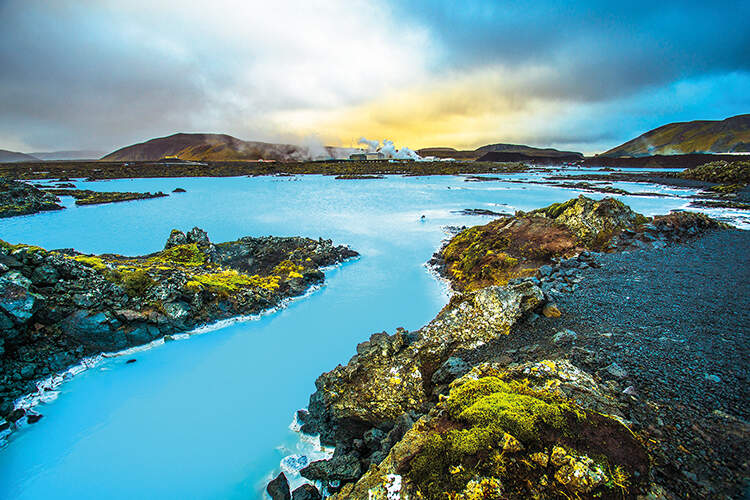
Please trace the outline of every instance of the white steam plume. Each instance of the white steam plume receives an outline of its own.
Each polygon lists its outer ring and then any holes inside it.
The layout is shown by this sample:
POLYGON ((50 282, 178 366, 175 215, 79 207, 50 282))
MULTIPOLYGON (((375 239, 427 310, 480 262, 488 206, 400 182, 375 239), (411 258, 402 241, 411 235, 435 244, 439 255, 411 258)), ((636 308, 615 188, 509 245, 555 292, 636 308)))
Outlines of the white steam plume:
POLYGON ((378 140, 369 140, 363 137, 359 139, 358 144, 362 144, 367 145, 369 152, 377 151, 383 154, 385 158, 392 159, 403 159, 422 160, 422 158, 414 151, 407 147, 402 147, 401 149, 397 149, 392 141, 384 139, 381 146, 378 140))
POLYGON ((367 146, 368 152, 373 152, 377 150, 379 146, 379 141, 375 140, 369 140, 364 137, 362 137, 358 140, 358 144, 362 144, 367 146))

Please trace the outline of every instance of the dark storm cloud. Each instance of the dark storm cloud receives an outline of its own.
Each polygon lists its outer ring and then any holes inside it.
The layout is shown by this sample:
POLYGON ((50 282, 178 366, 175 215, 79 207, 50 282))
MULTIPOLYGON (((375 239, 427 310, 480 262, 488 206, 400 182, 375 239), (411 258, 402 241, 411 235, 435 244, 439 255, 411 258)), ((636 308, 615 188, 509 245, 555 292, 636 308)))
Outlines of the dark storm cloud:
POLYGON ((200 81, 190 77, 194 69, 192 61, 182 59, 168 50, 139 42, 137 38, 123 39, 124 30, 116 17, 108 17, 106 11, 41 4, 37 2, 11 2, 0 4, 0 17, 4 25, 0 32, 0 66, 3 70, 0 79, 0 135, 21 135, 24 141, 42 148, 76 147, 84 146, 109 148, 123 140, 145 139, 156 133, 178 129, 186 113, 199 111, 204 95, 200 81))
POLYGON ((398 13, 415 24, 429 26, 442 52, 435 67, 463 70, 496 64, 511 69, 540 66, 552 69, 554 78, 537 80, 525 90, 533 96, 594 101, 625 95, 646 87, 705 74, 718 74, 736 71, 750 71, 750 31, 746 28, 750 15, 750 1, 706 2, 674 1, 580 2, 534 1, 489 2, 478 0, 455 2, 448 0, 415 0, 393 4, 398 13))
MULTIPOLYGON (((372 105, 376 111, 360 126, 410 130, 414 136, 427 133, 429 123, 459 116, 460 130, 441 131, 440 140, 452 133, 467 143, 474 132, 478 140, 505 141, 498 131, 484 129, 471 120, 490 114, 499 123, 510 113, 531 123, 513 138, 536 145, 564 144, 589 151, 615 145, 658 125, 674 120, 717 119, 749 111, 750 31, 744 27, 750 15, 750 2, 613 2, 606 6, 593 2, 511 2, 427 0, 392 1, 389 6, 371 0, 322 2, 311 6, 303 0, 272 5, 258 0, 214 0, 208 5, 167 0, 0 0, 0 148, 52 149, 110 149, 178 131, 213 131, 230 133, 246 139, 277 140, 284 133, 327 133, 321 122, 335 129, 336 119, 325 122, 326 115, 372 105), (389 105, 390 91, 412 92, 414 102, 426 95, 431 106, 417 107, 423 123, 412 123, 400 106, 389 105)), ((347 130, 335 137, 368 135, 368 130, 347 130)))

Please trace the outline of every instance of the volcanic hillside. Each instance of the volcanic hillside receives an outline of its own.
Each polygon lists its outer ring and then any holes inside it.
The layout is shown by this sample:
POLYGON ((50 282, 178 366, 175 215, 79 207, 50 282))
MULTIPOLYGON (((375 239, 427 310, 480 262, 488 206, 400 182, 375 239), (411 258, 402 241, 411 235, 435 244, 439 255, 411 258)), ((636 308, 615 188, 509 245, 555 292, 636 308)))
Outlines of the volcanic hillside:
POLYGON ((575 157, 579 158, 583 155, 577 152, 561 151, 555 149, 549 148, 544 149, 521 145, 499 143, 497 144, 486 145, 473 150, 457 150, 453 148, 445 147, 424 148, 417 151, 420 156, 431 156, 441 158, 448 158, 474 160, 478 159, 489 153, 518 153, 527 157, 546 158, 562 158, 575 157))
POLYGON ((287 144, 278 144, 241 140, 225 134, 181 133, 154 139, 122 148, 103 157, 102 160, 115 161, 155 161, 165 157, 178 157, 183 160, 204 161, 256 160, 260 159, 282 161, 309 160, 334 158, 349 154, 341 148, 321 147, 316 151, 306 147, 287 144))
POLYGON ((40 160, 33 156, 27 154, 5 150, 0 149, 0 162, 35 162, 40 160))
POLYGON ((744 114, 718 121, 701 120, 671 123, 657 128, 645 133, 638 137, 604 153, 603 156, 643 156, 660 154, 665 155, 709 152, 716 153, 750 152, 750 114, 744 114))

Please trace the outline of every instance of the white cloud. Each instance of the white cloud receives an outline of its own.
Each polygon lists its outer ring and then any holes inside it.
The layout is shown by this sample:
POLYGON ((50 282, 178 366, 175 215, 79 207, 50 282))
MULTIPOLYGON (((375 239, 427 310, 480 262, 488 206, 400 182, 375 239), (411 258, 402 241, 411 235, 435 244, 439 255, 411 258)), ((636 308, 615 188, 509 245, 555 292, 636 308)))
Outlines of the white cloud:
MULTIPOLYGON (((16 8, 33 14, 21 19, 16 39, 20 51, 32 44, 34 61, 24 66, 26 79, 56 81, 59 93, 41 105, 36 118, 45 138, 54 137, 48 130, 49 122, 67 116, 65 125, 81 134, 95 132, 111 142, 127 128, 132 132, 114 144, 79 144, 83 146, 116 146, 122 141, 135 140, 160 126, 165 134, 182 122, 181 130, 221 131, 252 139, 275 138, 287 125, 278 118, 285 113, 322 110, 359 103, 388 90, 415 83, 425 77, 427 36, 416 28, 397 23, 380 3, 365 0, 316 2, 297 0, 281 2, 222 0, 196 4, 179 1, 107 1, 71 0, 49 7, 39 2, 11 2, 8 12, 16 8), (60 45, 56 41, 63 33, 43 33, 47 46, 33 43, 29 33, 41 17, 67 35, 60 45), (102 127, 92 115, 105 109, 118 117, 118 127, 102 127), (69 119, 82 107, 90 109, 89 119, 84 115, 69 119), (77 95, 81 85, 89 90, 77 95)), ((25 81, 18 76, 0 79, 0 103, 7 88, 26 88, 25 81)))

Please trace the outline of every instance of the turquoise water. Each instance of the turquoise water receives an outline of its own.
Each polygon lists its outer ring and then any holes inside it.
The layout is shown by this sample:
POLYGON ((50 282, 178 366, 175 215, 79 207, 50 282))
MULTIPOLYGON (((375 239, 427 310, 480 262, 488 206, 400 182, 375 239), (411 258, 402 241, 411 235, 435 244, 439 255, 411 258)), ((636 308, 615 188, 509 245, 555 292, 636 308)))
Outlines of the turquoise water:
MULTIPOLYGON (((188 192, 159 199, 77 208, 68 201, 66 210, 0 220, 0 239, 95 253, 143 254, 160 250, 172 228, 203 227, 213 241, 225 241, 247 235, 299 235, 329 238, 358 250, 363 256, 327 272, 326 286, 274 313, 124 357, 112 358, 62 385, 57 399, 36 408, 46 417, 14 434, 0 453, 0 498, 27 499, 151 498, 202 499, 260 498, 266 480, 279 471, 281 458, 298 448, 298 436, 288 428, 296 409, 306 406, 317 375, 349 360, 357 344, 378 331, 394 332, 399 326, 414 330, 430 320, 448 300, 446 290, 424 265, 446 236, 445 225, 476 225, 491 219, 459 215, 451 212, 474 207, 503 212, 532 209, 575 196, 580 192, 545 186, 490 182, 466 182, 460 177, 391 177, 381 180, 340 180, 319 176, 298 177, 141 179, 76 184, 85 189, 170 192, 180 186, 188 192)), ((661 213, 685 205, 685 199, 619 197, 645 214, 661 213)))

